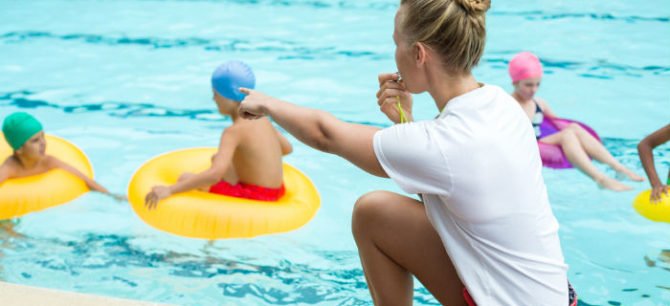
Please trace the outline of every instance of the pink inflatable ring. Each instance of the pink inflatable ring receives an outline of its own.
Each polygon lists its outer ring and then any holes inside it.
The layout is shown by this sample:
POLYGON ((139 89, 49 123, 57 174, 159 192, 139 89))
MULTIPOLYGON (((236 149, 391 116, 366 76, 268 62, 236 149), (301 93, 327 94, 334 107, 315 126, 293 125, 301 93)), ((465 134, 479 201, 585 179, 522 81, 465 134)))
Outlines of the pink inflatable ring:
MULTIPOLYGON (((562 149, 559 145, 548 144, 538 141, 539 148, 543 166, 556 169, 561 169, 572 168, 572 164, 569 162, 562 149)), ((541 133, 544 137, 558 132, 573 123, 577 123, 589 133, 595 137, 598 141, 602 140, 592 128, 582 123, 573 120, 550 117, 545 117, 540 127, 541 133)))

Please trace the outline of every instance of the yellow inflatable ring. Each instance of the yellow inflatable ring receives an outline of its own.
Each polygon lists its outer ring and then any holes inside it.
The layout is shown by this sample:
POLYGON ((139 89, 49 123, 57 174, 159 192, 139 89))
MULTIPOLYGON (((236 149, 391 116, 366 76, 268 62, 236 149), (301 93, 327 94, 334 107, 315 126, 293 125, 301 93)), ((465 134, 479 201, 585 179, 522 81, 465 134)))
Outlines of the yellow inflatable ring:
MULTIPOLYGON (((85 182, 70 173, 60 169, 56 169, 42 174, 26 177, 11 179, 0 184, 0 220, 13 218, 44 209, 66 203, 75 199, 89 190, 85 182)), ((85 154, 73 144, 61 138, 51 135, 46 135, 46 154, 51 155, 71 165, 89 177, 93 177, 93 169, 85 154)), ((0 134, 0 164, 14 153, 4 140, 4 135, 0 134)))
POLYGON ((642 192, 638 195, 634 201, 633 206, 638 213, 644 217, 650 220, 660 222, 666 222, 670 223, 670 196, 663 195, 660 201, 656 203, 651 203, 650 198, 651 190, 647 190, 642 192))
POLYGON ((154 185, 173 185, 183 172, 199 173, 211 167, 211 156, 217 152, 215 148, 196 148, 176 151, 160 155, 147 162, 138 169, 129 183, 128 194, 129 201, 137 215, 148 224, 160 230, 186 237, 210 239, 255 237, 259 235, 284 232, 296 229, 307 223, 315 214, 320 206, 320 200, 317 190, 309 179, 301 172, 286 163, 283 169, 286 192, 282 198, 274 202, 257 201, 213 194, 195 190, 178 194, 162 200, 154 210, 149 211, 144 205, 144 198, 154 185))

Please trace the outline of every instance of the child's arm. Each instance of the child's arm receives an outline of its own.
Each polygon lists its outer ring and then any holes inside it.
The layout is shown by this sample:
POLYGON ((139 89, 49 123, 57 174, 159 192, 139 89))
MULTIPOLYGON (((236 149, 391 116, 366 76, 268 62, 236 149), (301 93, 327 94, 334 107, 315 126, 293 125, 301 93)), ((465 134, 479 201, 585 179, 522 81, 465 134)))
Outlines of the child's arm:
POLYGON ((293 148, 292 147, 291 143, 278 131, 276 131, 277 133, 281 148, 282 154, 284 156, 289 154, 292 153, 293 148))
POLYGON ((638 152, 642 163, 652 187, 651 202, 658 201, 663 193, 667 194, 667 186, 664 185, 659 178, 654 165, 654 159, 652 151, 654 148, 670 140, 670 124, 669 124, 653 133, 642 140, 638 145, 638 152))
POLYGON ((148 209, 152 209, 156 207, 159 201, 174 194, 212 185, 220 181, 224 175, 232 160, 235 150, 239 143, 239 132, 232 128, 228 128, 222 135, 218 151, 212 158, 212 164, 209 169, 188 178, 170 186, 156 186, 145 196, 145 205, 148 209))
POLYGON ((11 171, 9 167, 5 164, 1 165, 0 166, 0 185, 2 185, 2 183, 11 177, 11 171))
POLYGON ((108 195, 119 201, 126 199, 125 196, 111 193, 104 187, 98 183, 81 172, 77 169, 55 157, 49 155, 47 163, 50 169, 58 168, 66 171, 76 176, 80 179, 83 180, 89 189, 108 195))
POLYGON ((545 100, 539 98, 535 100, 537 100, 539 104, 541 109, 545 116, 553 118, 557 117, 556 115, 549 105, 545 100))

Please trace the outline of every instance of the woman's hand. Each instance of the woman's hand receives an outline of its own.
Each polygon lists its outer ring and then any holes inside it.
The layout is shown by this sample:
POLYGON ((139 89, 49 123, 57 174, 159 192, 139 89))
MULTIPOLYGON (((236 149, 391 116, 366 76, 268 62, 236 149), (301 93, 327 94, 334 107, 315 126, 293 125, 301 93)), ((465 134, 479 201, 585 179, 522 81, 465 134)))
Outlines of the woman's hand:
POLYGON ((146 195, 145 200, 145 206, 150 210, 156 208, 160 200, 169 197, 172 193, 169 187, 165 186, 154 186, 151 192, 146 195))
POLYGON ((408 122, 413 120, 412 113, 412 95, 405 88, 401 80, 399 82, 399 74, 395 73, 386 73, 378 76, 380 88, 376 95, 380 109, 393 123, 401 123, 403 118, 408 122))
POLYGON ((650 201, 653 203, 659 202, 661 199, 662 195, 668 196, 668 191, 669 187, 665 185, 661 184, 661 185, 653 187, 651 193, 650 197, 650 201))
POLYGON ((271 97, 254 90, 249 89, 245 88, 240 88, 240 91, 246 95, 245 99, 241 103, 238 112, 241 117, 247 119, 258 119, 264 116, 268 115, 267 110, 267 103, 271 103, 270 101, 275 99, 271 97))

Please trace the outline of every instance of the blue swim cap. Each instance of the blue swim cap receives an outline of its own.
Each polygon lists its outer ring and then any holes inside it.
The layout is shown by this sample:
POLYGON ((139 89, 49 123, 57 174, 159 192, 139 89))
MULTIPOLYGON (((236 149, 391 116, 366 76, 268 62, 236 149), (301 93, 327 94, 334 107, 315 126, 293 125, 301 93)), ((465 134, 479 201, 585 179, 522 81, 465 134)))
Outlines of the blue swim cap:
POLYGON ((253 72, 249 66, 240 61, 230 61, 221 65, 213 72, 211 80, 212 88, 220 95, 236 102, 241 102, 245 96, 238 88, 242 87, 251 89, 255 89, 255 77, 253 72))

